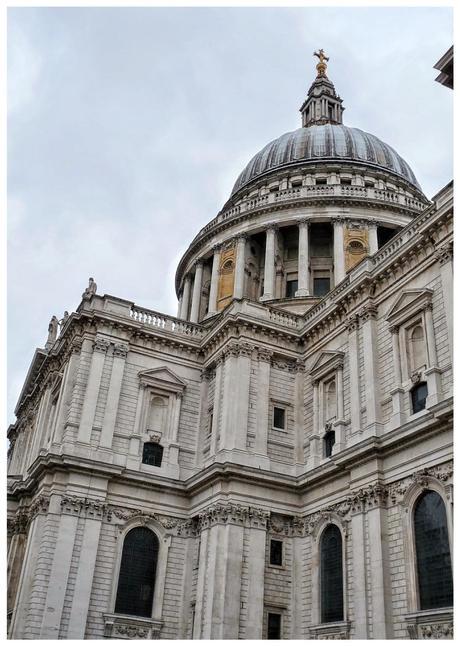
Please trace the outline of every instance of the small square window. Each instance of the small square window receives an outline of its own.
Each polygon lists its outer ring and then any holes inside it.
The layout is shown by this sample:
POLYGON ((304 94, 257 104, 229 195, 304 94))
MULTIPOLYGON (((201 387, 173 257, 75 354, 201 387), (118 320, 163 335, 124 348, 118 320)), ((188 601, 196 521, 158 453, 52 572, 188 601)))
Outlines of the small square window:
POLYGON ((275 406, 273 410, 273 427, 277 429, 284 430, 285 430, 285 410, 286 409, 275 406))
POLYGON ((327 179, 325 178, 316 178, 316 185, 326 185, 327 183, 327 179))
POLYGON ((281 639, 281 614, 269 612, 267 619, 267 639, 281 639))
POLYGON ((142 462, 148 465, 157 467, 161 467, 162 460, 163 454, 163 448, 160 444, 153 442, 145 442, 143 448, 142 462))
POLYGON ((283 566, 283 542, 279 540, 271 539, 270 542, 270 564, 272 565, 283 566))
POLYGON ((330 290, 330 277, 315 277, 314 279, 313 292, 315 296, 323 296, 327 294, 330 290))
POLYGON ((287 298, 291 298, 295 297, 295 294, 298 289, 298 280, 288 280, 286 283, 286 296, 287 298))
POLYGON ((411 395, 413 414, 417 413, 426 408, 426 399, 428 395, 427 385, 426 382, 422 382, 417 385, 411 390, 411 395))

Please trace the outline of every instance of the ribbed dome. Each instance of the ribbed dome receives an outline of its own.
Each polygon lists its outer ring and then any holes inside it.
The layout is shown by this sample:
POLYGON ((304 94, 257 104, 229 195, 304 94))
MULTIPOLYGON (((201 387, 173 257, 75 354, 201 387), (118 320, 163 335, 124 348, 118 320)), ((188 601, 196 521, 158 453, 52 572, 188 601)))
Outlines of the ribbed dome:
POLYGON ((260 152, 255 155, 237 179, 232 191, 232 195, 249 182, 269 171, 298 163, 323 161, 358 162, 389 171, 403 178, 421 190, 412 170, 402 157, 392 148, 374 136, 357 128, 353 128, 342 125, 325 124, 299 128, 292 132, 287 133, 266 145, 260 152))

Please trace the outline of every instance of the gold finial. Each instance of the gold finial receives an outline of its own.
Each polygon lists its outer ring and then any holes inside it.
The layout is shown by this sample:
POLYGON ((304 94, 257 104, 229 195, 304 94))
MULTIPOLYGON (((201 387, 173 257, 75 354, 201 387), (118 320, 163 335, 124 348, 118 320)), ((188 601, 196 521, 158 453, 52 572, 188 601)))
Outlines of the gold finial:
POLYGON ((327 66, 326 61, 330 60, 329 59, 325 54, 323 49, 319 49, 319 51, 314 53, 313 55, 317 57, 319 60, 318 64, 317 64, 316 68, 318 72, 318 76, 326 76, 326 72, 327 66))

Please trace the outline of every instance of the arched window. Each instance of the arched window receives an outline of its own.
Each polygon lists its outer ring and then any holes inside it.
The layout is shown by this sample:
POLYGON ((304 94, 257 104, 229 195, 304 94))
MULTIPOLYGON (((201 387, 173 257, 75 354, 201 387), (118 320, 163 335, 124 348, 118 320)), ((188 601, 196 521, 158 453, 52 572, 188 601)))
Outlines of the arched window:
POLYGON ((420 610, 423 610, 453 606, 453 590, 451 560, 445 505, 440 495, 434 491, 426 491, 417 500, 414 511, 414 526, 417 572, 420 610))
POLYGON ((325 420, 326 422, 335 418, 337 414, 337 402, 336 387, 335 378, 325 384, 326 395, 325 400, 325 420))
POLYGON ((343 570, 342 547, 342 537, 339 528, 335 525, 331 524, 324 531, 321 538, 320 549, 320 559, 321 567, 320 580, 321 602, 321 622, 326 623, 330 622, 343 621, 344 614, 343 609, 343 570))
POLYGON ((154 592, 155 577, 158 557, 159 543, 157 536, 149 529, 145 527, 135 527, 126 534, 124 541, 119 575, 115 609, 115 613, 133 615, 143 617, 151 617, 154 592))
POLYGON ((411 367, 411 371, 413 372, 425 367, 426 363, 425 343, 423 327, 419 324, 410 330, 409 341, 409 355, 411 367))
POLYGON ((426 382, 420 382, 411 389, 411 393, 412 411, 414 414, 426 408, 426 399, 428 394, 426 382))
POLYGON ((145 442, 143 448, 142 463, 152 466, 160 467, 161 465, 163 454, 163 446, 155 442, 145 442))

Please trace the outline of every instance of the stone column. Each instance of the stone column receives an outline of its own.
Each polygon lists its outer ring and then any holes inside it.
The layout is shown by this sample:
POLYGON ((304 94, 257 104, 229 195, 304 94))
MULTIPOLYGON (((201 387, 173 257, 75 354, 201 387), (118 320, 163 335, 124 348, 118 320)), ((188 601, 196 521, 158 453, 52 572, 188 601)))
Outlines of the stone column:
POLYGON ((403 424, 406 420, 406 416, 404 412, 404 390, 401 385, 402 381, 401 368, 400 345, 399 332, 399 327, 394 326, 389 329, 392 337, 392 353, 394 376, 394 382, 390 394, 392 398, 392 406, 393 410, 391 419, 390 420, 390 429, 397 428, 403 424))
POLYGON ((190 321, 195 323, 198 322, 200 306, 201 298, 202 279, 203 271, 203 265, 202 261, 198 261, 195 266, 195 274, 193 290, 191 310, 190 313, 190 321))
POLYGON ((274 299, 275 293, 275 248, 276 226, 271 226, 266 229, 266 243, 265 256, 264 279, 264 291, 263 296, 259 299, 262 301, 274 299))
POLYGON ((313 432, 309 439, 309 451, 308 466, 310 469, 316 467, 322 455, 320 443, 320 427, 319 394, 319 382, 316 380, 312 382, 313 388, 313 432))
POLYGON ((191 286, 191 278, 190 274, 186 274, 184 278, 184 284, 183 288, 182 297, 181 311, 180 318, 187 320, 190 300, 191 286))
POLYGON ((224 400, 220 441, 220 448, 230 450, 234 449, 247 450, 247 424, 249 405, 249 388, 252 347, 248 344, 230 344, 226 349, 224 389, 224 400))
POLYGON ((342 218, 333 218, 334 234, 334 281, 336 287, 345 277, 345 265, 344 242, 344 222, 342 218))
POLYGON ((295 294, 296 297, 304 297, 309 295, 309 225, 308 220, 305 219, 300 221, 298 225, 299 229, 298 263, 298 289, 295 294))
POLYGON ((380 396, 378 362, 377 341, 376 327, 377 309, 373 304, 367 304, 360 313, 362 324, 362 337, 364 349, 364 365, 365 395, 367 422, 366 428, 371 435, 380 435, 380 396))
POLYGON ((374 255, 378 250, 377 223, 368 223, 369 249, 369 255, 374 255))
POLYGON ((294 413, 296 422, 295 445, 295 462, 300 465, 305 465, 304 446, 305 421, 304 416, 304 384, 305 366, 303 360, 297 358, 296 362, 295 393, 295 398, 294 413))
POLYGON ((180 318, 181 317, 182 307, 183 293, 181 292, 178 300, 177 317, 178 318, 180 318))
POLYGON ((219 422, 222 396, 223 380, 222 369, 223 371, 223 359, 222 356, 218 358, 216 364, 215 383, 214 392, 213 417, 212 424, 210 450, 210 456, 215 455, 219 449, 218 444, 218 440, 219 422))
POLYGON ((393 638, 393 631, 391 617, 391 584, 389 580, 389 560, 387 552, 388 540, 386 522, 386 511, 383 506, 383 488, 376 484, 370 501, 372 508, 367 511, 370 557, 370 580, 371 586, 373 639, 379 639, 384 640, 393 638))
POLYGON ((116 343, 114 346, 112 371, 111 373, 106 405, 104 415, 99 445, 106 448, 111 448, 115 426, 116 417, 118 409, 124 371, 126 359, 129 348, 126 344, 120 343, 116 343))
POLYGON ((268 447, 269 409, 269 397, 270 375, 271 358, 273 354, 271 351, 261 347, 258 352, 258 385, 257 408, 257 425, 254 452, 265 458, 264 462, 269 463, 267 455, 268 447))
POLYGON ((353 584, 353 597, 355 620, 355 630, 354 639, 369 639, 367 598, 366 589, 366 574, 365 570, 366 566, 365 541, 364 516, 361 502, 357 501, 353 508, 351 519, 352 541, 353 584))
POLYGON ((109 341, 103 338, 96 337, 93 346, 93 351, 87 384, 78 432, 77 439, 80 442, 90 443, 92 429, 101 381, 103 369, 107 351, 110 345, 109 341))
POLYGON ((234 298, 239 299, 243 298, 244 292, 245 263, 245 258, 246 236, 242 235, 237 237, 236 248, 236 264, 235 268, 234 291, 234 298))
POLYGON ((351 431, 352 435, 361 431, 361 414, 360 391, 359 351, 358 344, 358 336, 359 320, 358 316, 354 315, 349 318, 347 322, 348 334, 348 346, 350 385, 350 411, 351 431))
POLYGON ((427 409, 439 402, 442 396, 441 375, 441 371, 438 366, 434 325, 432 310, 432 303, 428 303, 424 309, 424 318, 427 341, 428 357, 428 367, 425 373, 427 380, 427 384, 428 394, 426 403, 427 409))
POLYGON ((206 316, 211 316, 217 312, 218 280, 219 282, 219 270, 221 254, 221 246, 217 244, 214 248, 210 288, 208 315, 206 316))
POLYGON ((91 593, 97 553, 102 522, 102 508, 97 508, 96 514, 99 518, 86 517, 83 533, 80 557, 78 567, 74 588, 71 608, 68 629, 65 639, 84 639, 91 593))
POLYGON ((69 409, 71 404, 72 395, 75 383, 78 366, 80 360, 81 342, 73 342, 72 347, 71 354, 69 358, 66 373, 63 379, 62 391, 60 399, 60 403, 56 418, 56 422, 54 442, 59 443, 62 439, 69 409))
POLYGON ((443 292, 443 299, 444 309, 447 325, 449 346, 450 350, 450 357, 453 353, 453 312, 452 308, 453 296, 453 249, 451 243, 439 248, 436 252, 436 256, 440 265, 440 270, 443 292))

